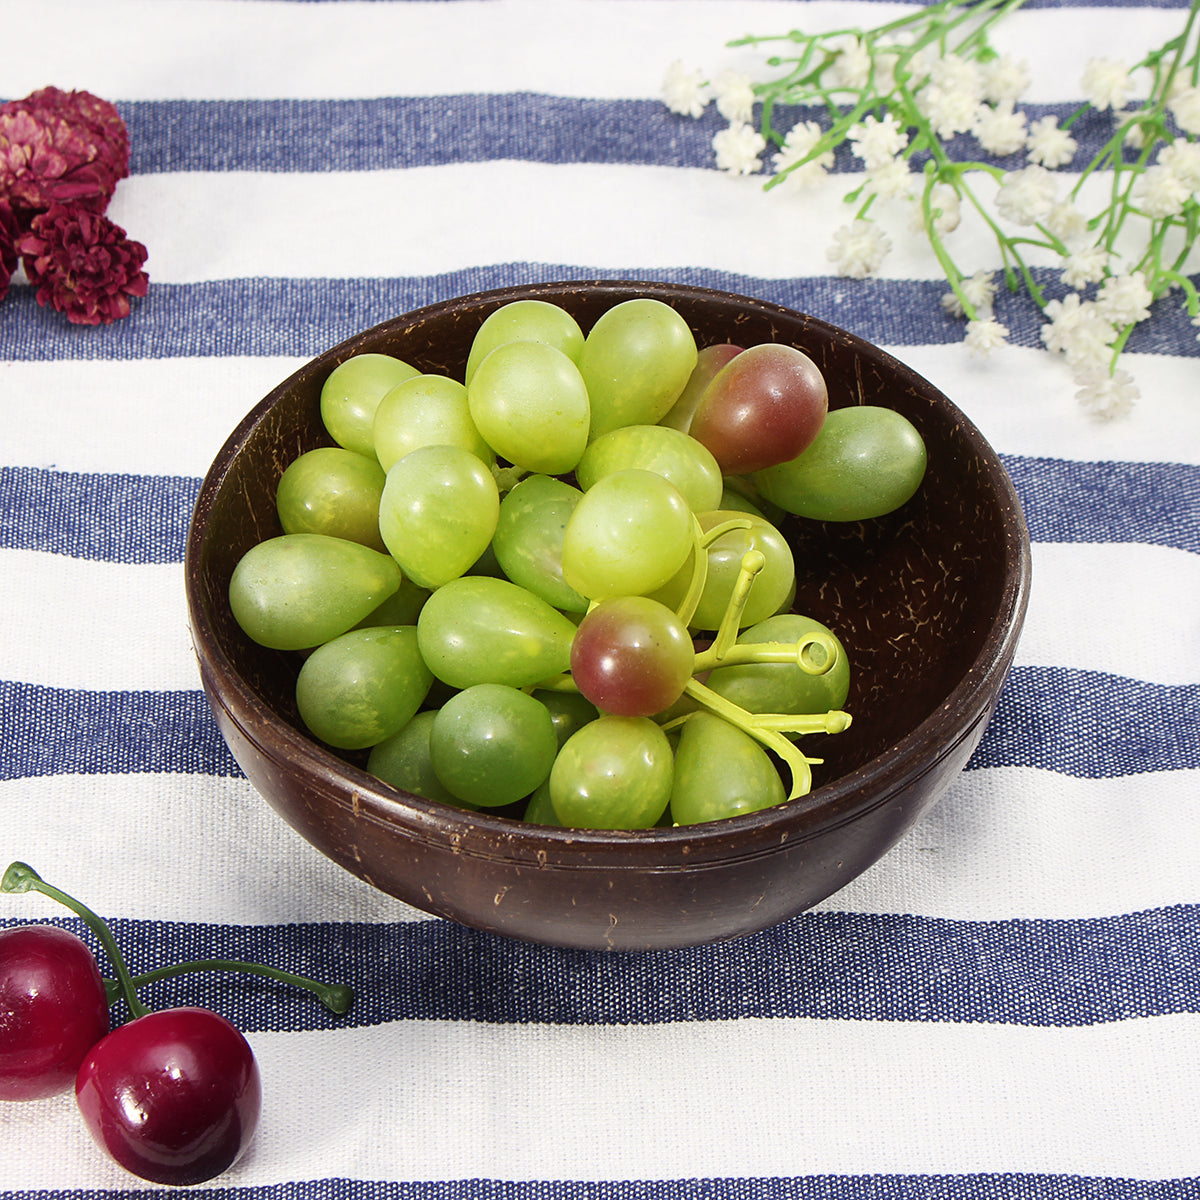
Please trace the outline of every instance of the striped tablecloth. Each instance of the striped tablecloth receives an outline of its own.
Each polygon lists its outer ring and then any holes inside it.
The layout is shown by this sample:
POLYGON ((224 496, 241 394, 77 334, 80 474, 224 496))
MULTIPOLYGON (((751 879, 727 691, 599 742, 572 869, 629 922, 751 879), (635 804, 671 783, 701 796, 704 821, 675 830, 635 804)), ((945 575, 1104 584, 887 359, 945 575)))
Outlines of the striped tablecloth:
MULTIPOLYGON (((1174 300, 1135 334, 1125 355, 1143 394, 1127 418, 1098 423, 1077 405, 1067 367, 1042 347, 1038 312, 1022 297, 997 300, 1011 342, 986 359, 966 353, 934 260, 916 238, 898 243, 876 279, 838 278, 824 250, 846 215, 841 186, 791 196, 715 169, 711 141, 721 119, 674 117, 658 98, 668 64, 750 67, 728 39, 805 25, 873 24, 905 6, 865 0, 325 0, 10 0, 0 6, 6 98, 49 85, 86 89, 117 103, 132 136, 132 175, 120 183, 108 214, 149 248, 150 292, 123 322, 83 329, 40 307, 18 274, 0 316, 0 856, 23 860, 109 918, 136 970, 206 956, 254 959, 354 984, 359 1000, 341 1019, 289 988, 208 975, 158 986, 149 1002, 209 1004, 246 1031, 265 1077, 264 1117, 253 1150, 227 1174, 190 1194, 270 1200, 467 1197, 1106 1197, 1200 1196, 1200 343, 1174 300), (805 310, 881 344, 948 392, 1000 451, 1025 505, 1033 539, 1034 589, 1015 667, 983 745, 939 807, 876 867, 816 909, 743 941, 685 951, 604 956, 515 943, 425 916, 343 873, 285 828, 242 777, 209 716, 190 649, 180 563, 198 480, 238 418, 306 358, 364 327, 444 296, 523 281, 601 276, 676 280, 727 288, 805 310)), ((1029 104, 1042 113, 1070 113, 1089 57, 1133 58, 1181 28, 1187 5, 1035 3, 1004 23, 995 41, 1031 65, 1029 104)), ((156 1192, 100 1156, 67 1097, 0 1107, 0 1194, 7 1200, 88 1200, 156 1192)), ((40 896, 1 897, 0 923, 74 919, 40 896)))

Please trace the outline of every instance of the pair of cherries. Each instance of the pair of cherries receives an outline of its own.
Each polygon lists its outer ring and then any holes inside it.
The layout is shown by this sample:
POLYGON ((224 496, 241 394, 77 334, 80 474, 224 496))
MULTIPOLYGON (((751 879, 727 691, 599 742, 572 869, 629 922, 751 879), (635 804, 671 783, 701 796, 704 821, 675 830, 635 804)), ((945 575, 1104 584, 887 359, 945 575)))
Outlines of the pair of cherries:
POLYGON ((137 988, 168 976, 198 970, 241 970, 293 983, 312 991, 332 1012, 345 1013, 353 998, 349 988, 306 979, 259 964, 214 959, 171 966, 133 978, 107 926, 81 904, 45 882, 28 865, 13 862, 0 881, 0 892, 17 893, 35 890, 59 900, 81 916, 100 941, 118 974, 115 983, 104 978, 87 943, 68 930, 52 925, 22 925, 0 930, 0 1100, 32 1100, 63 1093, 73 1086, 79 1110, 95 1142, 121 1166, 145 1180, 179 1186, 205 1182, 224 1172, 241 1156, 254 1136, 261 1109, 261 1077, 252 1049, 240 1031, 223 1016, 199 1006, 150 1011, 137 999, 137 988), (132 1019, 111 1029, 110 1005, 123 996, 132 1019))

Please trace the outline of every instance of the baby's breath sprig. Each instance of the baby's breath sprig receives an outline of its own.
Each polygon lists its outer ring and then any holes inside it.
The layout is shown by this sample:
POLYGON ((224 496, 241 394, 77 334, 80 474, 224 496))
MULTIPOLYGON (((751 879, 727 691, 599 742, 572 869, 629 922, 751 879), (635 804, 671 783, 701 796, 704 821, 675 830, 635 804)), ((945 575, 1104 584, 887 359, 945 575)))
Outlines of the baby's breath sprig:
POLYGON ((696 119, 712 101, 726 124, 712 139, 716 167, 733 175, 757 175, 772 150, 767 190, 799 191, 828 184, 837 151, 846 147, 861 165, 861 179, 842 197, 854 209, 826 252, 838 275, 861 279, 878 271, 893 243, 879 219, 900 204, 908 207, 911 229, 924 235, 951 289, 941 300, 946 313, 966 321, 965 344, 972 353, 987 354, 1007 341, 1010 332, 994 315, 997 275, 1011 293, 1024 290, 1042 312, 1041 341, 1065 358, 1083 406, 1104 419, 1127 413, 1139 393, 1119 360, 1136 325, 1150 318, 1153 303, 1179 291, 1187 317, 1200 329, 1195 251, 1200 216, 1200 0, 1192 0, 1181 33, 1131 66, 1115 58, 1093 58, 1079 83, 1084 102, 1062 122, 1053 114, 1032 119, 1019 102, 1031 82, 1026 65, 994 49, 991 33, 1023 0, 945 0, 874 27, 739 37, 729 47, 764 49, 769 79, 756 82, 731 69, 709 78, 677 61, 667 69, 662 95, 670 111, 696 119), (966 212, 994 243, 1000 264, 963 266, 954 236, 966 212), (1106 140, 1080 172, 1076 132, 1099 115, 1110 123, 1106 140), (972 141, 993 161, 1023 154, 1021 166, 1001 166, 974 156, 972 141), (1146 97, 1129 104, 1141 87, 1146 97))

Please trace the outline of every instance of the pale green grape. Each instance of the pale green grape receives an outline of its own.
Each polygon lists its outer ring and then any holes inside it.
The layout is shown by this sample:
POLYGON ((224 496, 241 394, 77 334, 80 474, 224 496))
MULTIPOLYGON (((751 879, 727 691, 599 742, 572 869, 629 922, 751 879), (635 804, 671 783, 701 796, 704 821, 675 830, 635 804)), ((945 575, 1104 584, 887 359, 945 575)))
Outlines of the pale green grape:
POLYGON ((429 710, 419 712, 397 732, 378 743, 371 749, 367 763, 367 771, 390 785, 426 799, 459 807, 474 808, 453 795, 438 779, 433 768, 430 750, 430 736, 437 711, 429 710))
POLYGON ((591 442, 576 468, 576 477, 580 487, 586 492, 601 478, 621 469, 638 468, 660 474, 675 486, 694 512, 711 511, 719 507, 724 486, 721 471, 714 457, 702 444, 680 431, 663 425, 638 425, 624 426, 602 435, 591 442))
POLYGON ((358 543, 322 534, 294 533, 267 539, 251 547, 235 566, 228 589, 232 613, 243 631, 256 642, 276 649, 293 650, 313 648, 349 630, 398 590, 402 576, 397 564, 390 556, 358 543))
POLYGON ((316 648, 302 664, 296 683, 296 702, 303 721, 317 738, 336 748, 355 749, 371 747, 403 727, 418 710, 429 689, 433 677, 419 653, 415 626, 356 628, 316 648))
POLYGON ((488 576, 467 575, 451 581, 434 591, 421 611, 417 626, 421 653, 436 677, 452 687, 464 688, 481 683, 500 683, 515 687, 527 687, 567 671, 576 627, 570 620, 539 597, 509 581, 488 576))
POLYGON ((499 516, 499 493, 492 471, 476 456, 458 446, 438 445, 421 447, 402 457, 387 473, 380 506, 380 531, 387 548, 406 574, 421 587, 433 589, 464 574, 488 548, 499 516))
POLYGON ((335 367, 323 385, 320 400, 321 417, 327 431, 339 445, 369 457, 374 457, 373 434, 373 420, 380 400, 391 388, 418 373, 417 369, 391 355, 369 352, 352 356, 335 367))
POLYGON ((586 447, 590 422, 590 406, 586 386, 575 363, 557 348, 538 342, 508 342, 496 348, 480 362, 467 389, 470 414, 481 434, 498 456, 527 471, 556 475, 572 471, 586 447))
POLYGON ((753 737, 716 715, 700 711, 684 721, 675 754, 675 765, 669 810, 674 824, 687 825, 716 820, 775 806, 784 802, 786 795, 781 777, 765 750, 753 737))
POLYGON ((620 302, 601 315, 586 337, 579 365, 591 402, 591 439, 627 424, 656 424, 671 408, 686 385, 697 362, 697 350, 693 334, 684 319, 673 308, 656 299, 646 297, 620 302))
POLYGON ((520 341, 545 343, 558 349, 574 362, 578 361, 584 342, 584 336, 577 322, 566 310, 557 305, 537 299, 525 299, 507 303, 488 316, 481 325, 473 340, 465 369, 465 382, 470 383, 480 362, 493 350, 506 343, 520 341))
POLYGON ((568 585, 592 600, 649 593, 661 587, 681 568, 690 553, 694 538, 692 512, 678 490, 659 474, 631 467, 605 476, 581 497, 564 530, 562 553, 563 576, 568 585))
POLYGON ((506 685, 485 683, 466 688, 447 700, 437 712, 430 735, 431 762, 438 779, 453 794, 466 802, 484 807, 500 807, 526 797, 548 777, 558 749, 553 723, 546 708, 527 693, 506 685))
POLYGON ((470 452, 488 465, 494 461, 494 454, 477 429, 470 415, 465 386, 443 375, 423 374, 406 380, 387 392, 380 401, 373 421, 373 440, 376 457, 385 471, 411 451, 427 445, 456 445, 470 452))
POLYGON ((276 507, 284 533, 318 533, 358 542, 382 552, 386 549, 379 534, 378 515, 385 474, 375 459, 340 447, 321 447, 302 454, 285 469, 277 487, 276 507))

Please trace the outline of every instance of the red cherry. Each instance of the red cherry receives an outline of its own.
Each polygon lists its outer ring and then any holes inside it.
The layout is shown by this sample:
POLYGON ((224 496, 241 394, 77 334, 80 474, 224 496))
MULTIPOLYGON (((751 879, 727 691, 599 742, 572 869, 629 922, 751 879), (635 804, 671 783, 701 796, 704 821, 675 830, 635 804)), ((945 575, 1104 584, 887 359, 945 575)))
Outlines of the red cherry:
POLYGON ((65 929, 46 925, 23 925, 0 930, 0 1099, 17 1101, 44 1098, 68 1090, 87 1052, 110 1030, 109 1009, 104 982, 92 952, 80 938, 65 929))
POLYGON ((113 1030, 84 1059, 76 1081, 77 1104, 94 1139, 115 1161, 134 1174, 154 1182, 181 1186, 204 1182, 226 1171, 238 1158, 253 1138, 261 1110, 261 1080, 252 1050, 240 1031, 224 1017, 203 1008, 184 1007, 151 1012, 113 1030))

